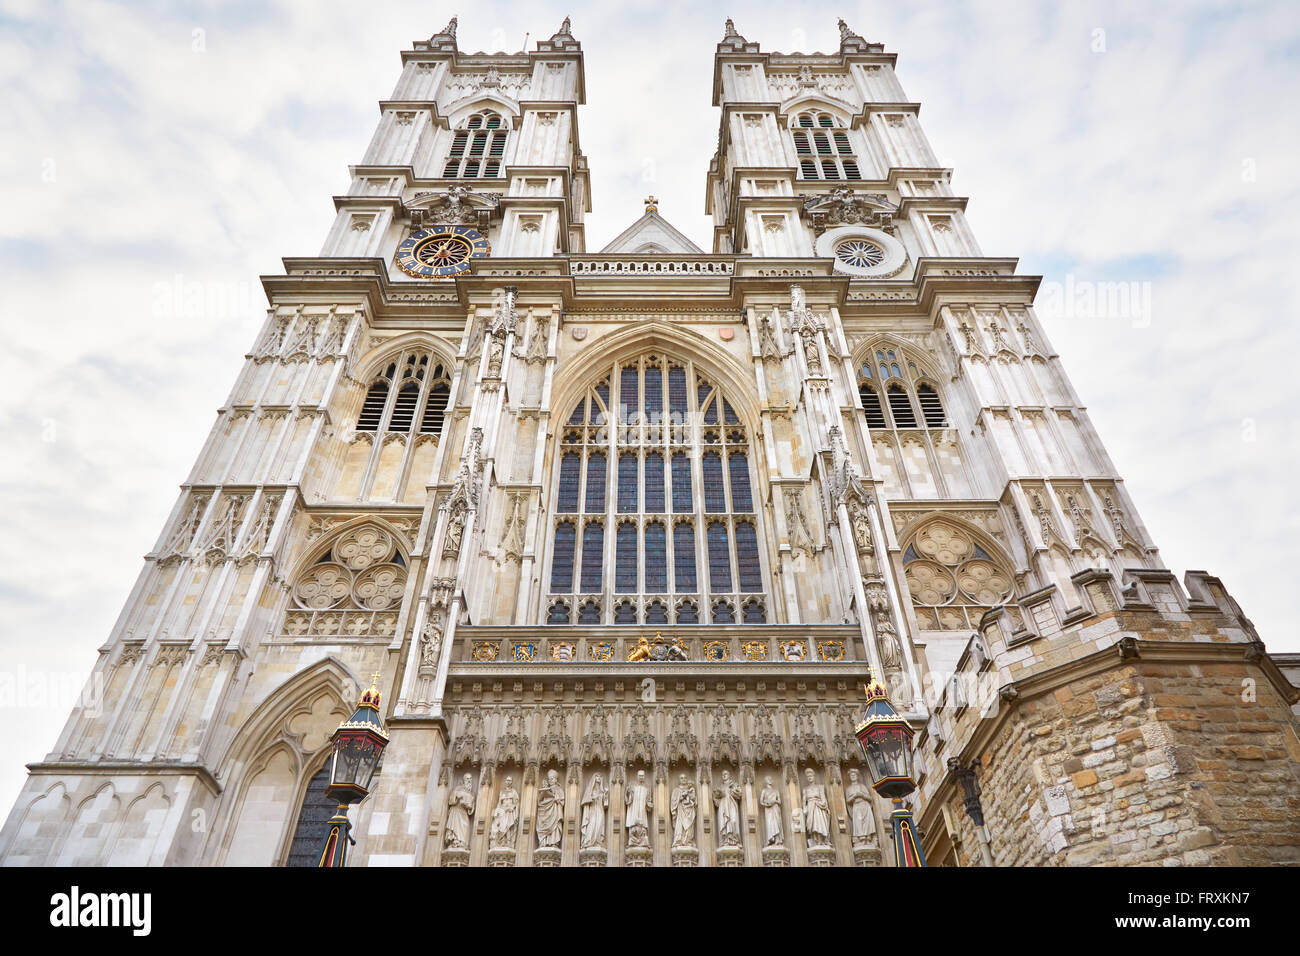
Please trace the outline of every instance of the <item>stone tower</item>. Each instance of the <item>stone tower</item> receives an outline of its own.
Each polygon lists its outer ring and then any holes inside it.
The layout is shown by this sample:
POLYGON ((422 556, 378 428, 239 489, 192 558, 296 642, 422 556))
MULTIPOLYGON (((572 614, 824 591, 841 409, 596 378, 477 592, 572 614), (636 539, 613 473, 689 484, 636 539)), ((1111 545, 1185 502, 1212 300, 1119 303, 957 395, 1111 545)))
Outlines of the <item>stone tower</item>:
POLYGON ((1183 589, 1163 563, 1031 308, 1039 280, 981 252, 894 72, 895 57, 841 25, 833 54, 766 54, 727 23, 713 71, 720 140, 706 178, 713 251, 698 249, 647 200, 645 214, 597 254, 584 247, 590 185, 577 129, 586 76, 569 23, 529 53, 463 54, 452 23, 402 56, 402 74, 318 257, 285 260, 286 274, 264 278, 269 316, 97 663, 90 696, 31 775, 0 836, 7 864, 312 864, 331 803, 323 799, 327 737, 378 672, 391 739, 373 794, 357 808, 351 865, 889 865, 887 810, 870 792, 854 732, 862 683, 876 675, 917 730, 918 814, 932 864, 1296 862, 1299 753, 1288 658, 1274 660, 1217 578, 1191 571, 1183 589))

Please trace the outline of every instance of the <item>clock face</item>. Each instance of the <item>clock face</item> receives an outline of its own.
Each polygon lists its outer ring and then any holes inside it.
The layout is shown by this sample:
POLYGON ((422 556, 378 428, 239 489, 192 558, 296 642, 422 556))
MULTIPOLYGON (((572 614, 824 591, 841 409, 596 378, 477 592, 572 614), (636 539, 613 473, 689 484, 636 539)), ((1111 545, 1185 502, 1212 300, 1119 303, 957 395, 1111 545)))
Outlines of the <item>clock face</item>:
POLYGON ((416 231, 409 236, 398 246, 396 257, 397 264, 408 274, 422 278, 432 278, 453 276, 468 269, 470 260, 488 255, 490 251, 488 240, 480 233, 469 227, 447 225, 416 231))

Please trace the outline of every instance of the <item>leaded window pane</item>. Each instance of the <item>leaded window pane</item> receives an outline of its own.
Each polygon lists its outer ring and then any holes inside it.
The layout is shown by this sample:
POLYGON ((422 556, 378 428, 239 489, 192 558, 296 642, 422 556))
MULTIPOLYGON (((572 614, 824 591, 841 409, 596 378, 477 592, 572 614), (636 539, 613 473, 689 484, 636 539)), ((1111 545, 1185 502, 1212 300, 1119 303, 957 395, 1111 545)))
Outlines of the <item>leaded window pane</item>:
POLYGON ((675 513, 690 513, 693 509, 692 480, 690 459, 686 453, 674 453, 672 457, 672 485, 673 509, 675 513))
POLYGON ((663 455, 657 452, 653 452, 646 455, 644 466, 645 474, 645 496, 644 511, 651 514, 662 513, 665 509, 664 478, 663 455))
POLYGON ((669 371, 669 407, 670 415, 673 421, 679 423, 684 421, 688 412, 688 396, 686 376, 686 370, 679 366, 672 366, 669 371))
POLYGON ((572 590, 576 536, 576 530, 573 522, 565 521, 556 526, 550 591, 554 593, 566 593, 572 590))
POLYGON ((646 368, 645 372, 644 393, 644 405, 645 421, 654 423, 661 420, 663 416, 663 385, 662 370, 658 368, 646 368))
POLYGON ((594 522, 586 525, 584 529, 582 546, 581 589, 583 593, 600 592, 602 585, 603 553, 603 525, 594 522))
POLYGON ((744 452, 732 452, 729 456, 728 461, 732 500, 732 511, 737 512, 752 512, 753 508, 747 457, 744 452))
POLYGON ((586 500, 585 511, 589 513, 600 513, 605 511, 606 461, 604 453, 598 452, 589 454, 587 466, 586 487, 586 500))
POLYGON ((674 562, 675 590, 681 594, 697 591, 695 538, 693 525, 689 522, 680 522, 674 526, 674 562))
POLYGON ((314 867, 318 865, 319 856, 328 828, 328 823, 338 806, 338 800, 327 797, 325 791, 330 778, 328 765, 310 778, 300 810, 291 845, 287 856, 286 867, 314 867))
POLYGON ((619 399, 624 422, 634 423, 637 419, 638 381, 638 369, 634 366, 623 368, 620 381, 620 395, 619 399))
POLYGON ((615 576, 615 590, 619 593, 631 593, 637 591, 637 530, 635 524, 628 522, 618 525, 616 541, 615 576))
POLYGON ((578 511, 578 506, 580 475, 580 456, 573 452, 566 452, 561 459, 557 511, 561 513, 572 513, 578 511))
POLYGON ((618 512, 623 513, 637 512, 638 490, 638 461, 635 453, 624 453, 619 456, 618 487, 618 512))
POLYGON ((722 470, 721 459, 718 453, 710 451, 704 454, 701 459, 705 506, 706 513, 722 513, 726 511, 725 494, 722 470))
POLYGON ((747 521, 738 522, 735 529, 737 564, 740 590, 744 592, 762 592, 762 578, 756 531, 754 525, 747 521))
POLYGON ((707 530, 707 539, 710 591, 715 592, 728 592, 732 590, 729 546, 726 526, 720 522, 711 522, 707 530))
POLYGON ((658 521, 649 523, 645 526, 644 537, 645 569, 645 593, 663 593, 667 591, 666 544, 664 524, 658 521))

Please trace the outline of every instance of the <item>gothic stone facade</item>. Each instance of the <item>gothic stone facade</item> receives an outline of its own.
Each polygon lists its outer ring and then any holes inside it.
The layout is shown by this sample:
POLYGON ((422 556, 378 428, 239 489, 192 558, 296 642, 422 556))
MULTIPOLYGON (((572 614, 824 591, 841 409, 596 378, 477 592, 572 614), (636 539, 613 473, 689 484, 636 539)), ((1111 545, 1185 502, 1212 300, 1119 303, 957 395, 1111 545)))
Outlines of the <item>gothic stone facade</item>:
POLYGON ((1038 280, 982 254, 894 72, 895 57, 844 27, 834 54, 767 54, 730 26, 716 51, 713 92, 722 120, 706 183, 713 249, 703 253, 647 203, 646 214, 598 254, 586 252, 583 220, 591 201, 576 119, 586 86, 581 48, 566 25, 527 54, 466 54, 456 48, 455 24, 403 54, 403 72, 318 258, 286 259, 286 274, 267 277, 268 318, 101 654, 93 678, 103 695, 73 712, 53 751, 36 765, 0 836, 6 864, 313 864, 320 830, 326 739, 376 672, 392 737, 374 793, 357 809, 353 865, 890 865, 886 809, 869 792, 853 729, 867 675, 879 676, 918 731, 918 815, 933 864, 1268 863, 1300 860, 1296 659, 1273 658, 1217 578, 1191 571, 1182 587, 1163 564, 1031 307, 1038 280))

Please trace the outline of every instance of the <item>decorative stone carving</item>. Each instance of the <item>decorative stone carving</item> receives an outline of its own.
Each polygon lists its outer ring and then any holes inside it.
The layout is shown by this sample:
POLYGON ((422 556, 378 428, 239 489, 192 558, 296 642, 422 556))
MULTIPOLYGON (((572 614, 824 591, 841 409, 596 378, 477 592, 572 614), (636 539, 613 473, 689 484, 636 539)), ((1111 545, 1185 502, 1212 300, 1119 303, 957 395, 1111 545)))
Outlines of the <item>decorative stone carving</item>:
POLYGON ((814 771, 810 768, 805 771, 805 785, 802 792, 803 803, 804 831, 809 848, 830 844, 830 818, 829 805, 824 785, 817 781, 814 771))
POLYGON ((851 838, 854 849, 875 845, 877 838, 870 792, 860 778, 858 769, 849 769, 849 783, 845 789, 845 801, 849 811, 851 838))
POLYGON ((783 485, 783 496, 787 528, 792 554, 803 552, 812 553, 815 549, 815 538, 803 507, 803 485, 783 485))
POLYGON ((851 187, 837 187, 824 194, 801 196, 803 213, 812 225, 815 237, 820 235, 828 228, 846 225, 857 225, 877 229, 892 235, 897 231, 892 218, 897 209, 884 194, 856 194, 851 187))
POLYGON ((553 769, 547 771, 544 784, 538 788, 536 810, 536 830, 538 847, 559 847, 561 842, 564 805, 564 789, 557 772, 553 769))
POLYGON ((472 430, 461 460, 461 464, 449 495, 440 507, 447 512, 447 524, 442 552, 443 558, 457 558, 460 553, 465 524, 470 510, 477 510, 482 467, 481 448, 483 433, 479 426, 472 430))
POLYGON ((679 848, 694 848, 696 843, 696 788, 684 773, 679 775, 678 785, 673 789, 670 799, 670 810, 673 827, 672 846, 675 850, 679 848))
POLYGON ((715 788, 713 796, 716 807, 716 833, 719 847, 739 847, 741 838, 740 833, 740 817, 739 802, 741 794, 740 788, 730 776, 729 771, 723 769, 720 787, 715 788))
POLYGON ((526 354, 526 361, 530 363, 545 362, 548 353, 550 324, 549 318, 543 316, 536 319, 531 338, 526 354))
POLYGON ((589 781, 581 802, 581 821, 580 850, 598 849, 603 851, 606 847, 606 819, 608 804, 608 788, 605 784, 600 773, 594 773, 589 781))
POLYGON ((449 798, 447 818, 445 827, 444 846, 453 849, 468 849, 470 834, 470 818, 474 813, 474 792, 471 774, 465 774, 461 782, 452 792, 449 798))
POLYGON ((651 789, 646 780, 645 770, 639 770, 633 782, 626 787, 625 802, 626 807, 625 822, 628 848, 649 848, 650 814, 653 808, 653 797, 651 789))
POLYGON ((759 796, 759 805, 763 815, 764 823, 765 847, 784 846, 783 831, 783 822, 780 795, 779 789, 774 785, 771 776, 764 776, 764 786, 759 796))
POLYGON ((441 646, 445 621, 445 613, 441 608, 435 607, 430 610, 429 618, 421 632, 420 643, 420 666, 421 672, 431 671, 436 669, 441 646))
POLYGON ((513 787, 513 776, 507 776, 492 815, 489 837, 489 849, 509 849, 513 852, 517 838, 519 819, 520 795, 513 787))
POLYGON ((507 494, 507 510, 502 532, 501 548, 504 559, 519 562, 525 547, 525 532, 527 523, 528 505, 531 495, 531 491, 512 491, 507 494))
POLYGON ((444 191, 429 191, 417 193, 404 209, 413 228, 419 229, 437 225, 459 225, 481 227, 480 231, 485 231, 498 207, 502 194, 493 192, 476 193, 470 185, 456 183, 444 191))

